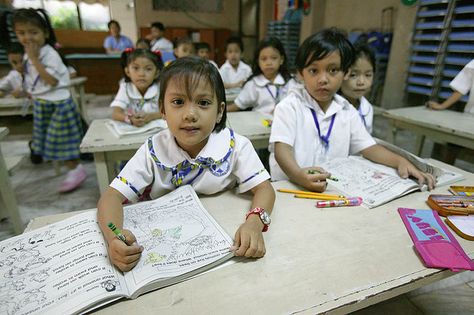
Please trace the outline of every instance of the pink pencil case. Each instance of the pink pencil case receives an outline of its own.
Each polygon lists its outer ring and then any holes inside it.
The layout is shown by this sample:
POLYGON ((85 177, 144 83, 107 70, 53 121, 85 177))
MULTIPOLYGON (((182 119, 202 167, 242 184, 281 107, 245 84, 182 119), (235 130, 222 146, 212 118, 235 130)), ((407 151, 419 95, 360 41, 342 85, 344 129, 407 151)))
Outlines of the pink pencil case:
POLYGON ((426 267, 441 268, 448 268, 453 271, 468 270, 474 270, 474 263, 466 254, 460 245, 441 220, 436 211, 430 210, 419 210, 403 208, 398 208, 398 211, 408 231, 417 251, 421 257, 426 267))

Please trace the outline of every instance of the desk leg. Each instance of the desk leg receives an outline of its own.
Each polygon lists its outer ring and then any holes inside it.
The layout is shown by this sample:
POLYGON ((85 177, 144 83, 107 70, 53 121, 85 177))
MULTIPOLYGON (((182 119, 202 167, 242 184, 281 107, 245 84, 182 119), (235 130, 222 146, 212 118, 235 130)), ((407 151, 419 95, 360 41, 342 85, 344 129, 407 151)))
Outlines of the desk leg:
POLYGON ((113 167, 112 165, 112 170, 109 170, 109 164, 111 163, 108 163, 106 154, 103 152, 95 152, 94 155, 94 159, 99 187, 101 193, 103 193, 107 188, 111 181, 110 178, 111 180, 110 173, 111 175, 113 171, 113 167))
POLYGON ((397 132, 397 129, 393 121, 391 121, 390 128, 391 126, 388 136, 388 142, 389 142, 395 145, 396 136, 397 132))
POLYGON ((78 102, 80 109, 80 113, 83 119, 86 120, 85 111, 85 103, 84 105, 85 99, 85 95, 84 84, 81 84, 79 87, 79 97, 78 102))
POLYGON ((9 179, 9 175, 6 166, 6 165, 2 154, 0 150, 0 206, 4 209, 6 209, 8 215, 13 225, 14 231, 17 234, 21 234, 24 229, 23 223, 20 216, 19 211, 17 204, 14 190, 13 190, 9 179))
POLYGON ((415 150, 415 154, 418 156, 420 156, 422 151, 425 139, 425 136, 423 135, 417 135, 416 142, 415 150))

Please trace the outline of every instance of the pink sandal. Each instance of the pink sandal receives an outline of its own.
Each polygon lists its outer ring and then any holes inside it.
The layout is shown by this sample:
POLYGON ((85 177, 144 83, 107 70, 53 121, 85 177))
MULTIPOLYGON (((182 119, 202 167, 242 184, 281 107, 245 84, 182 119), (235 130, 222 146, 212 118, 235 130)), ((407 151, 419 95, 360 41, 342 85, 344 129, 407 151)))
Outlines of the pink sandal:
POLYGON ((58 192, 63 193, 72 191, 79 187, 85 180, 87 178, 87 174, 84 168, 80 163, 75 169, 71 170, 67 173, 66 179, 63 181, 58 189, 58 192))

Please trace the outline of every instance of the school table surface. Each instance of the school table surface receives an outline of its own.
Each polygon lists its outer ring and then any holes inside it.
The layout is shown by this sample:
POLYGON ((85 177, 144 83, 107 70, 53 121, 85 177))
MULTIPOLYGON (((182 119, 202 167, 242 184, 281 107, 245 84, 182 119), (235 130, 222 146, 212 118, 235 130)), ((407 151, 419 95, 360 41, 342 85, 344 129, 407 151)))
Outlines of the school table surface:
MULTIPOLYGON (((80 151, 84 153, 93 153, 100 192, 104 192, 115 175, 114 165, 116 161, 123 160, 129 160, 136 151, 153 132, 149 133, 134 135, 129 135, 119 138, 115 134, 106 124, 107 119, 101 119, 92 121, 80 145, 80 151)), ((256 148, 267 148, 270 134, 270 128, 263 125, 262 120, 264 116, 255 112, 236 112, 227 114, 227 125, 241 135, 248 137, 256 148)))
MULTIPOLYGON (((315 208, 315 200, 297 199, 292 195, 278 192, 269 231, 265 233, 266 254, 263 258, 240 261, 177 284, 143 295, 134 300, 122 300, 97 311, 102 314, 211 314, 313 314, 326 312, 336 314, 349 313, 455 274, 446 270, 425 268, 414 250, 412 241, 397 211, 397 207, 408 207, 420 209, 428 209, 425 201, 430 193, 449 193, 445 185, 430 192, 416 192, 370 210, 363 207, 315 208)), ((232 237, 251 204, 251 195, 228 191, 216 195, 199 197, 205 207, 232 237)), ((33 219, 28 226, 28 231, 70 216, 75 213, 68 213, 33 219)), ((436 165, 462 173, 466 179, 455 184, 464 185, 474 184, 474 175, 436 161, 430 160, 436 165)), ((453 232, 470 259, 474 257, 474 243, 460 238, 453 232)), ((273 183, 275 188, 297 188, 287 181, 273 183)), ((336 192, 329 187, 328 193, 336 192)))
POLYGON ((474 115, 448 110, 443 110, 439 111, 430 109, 423 106, 417 107, 409 107, 387 110, 382 115, 390 120, 392 127, 392 133, 388 135, 391 136, 390 142, 395 143, 397 130, 400 129, 408 129, 417 135, 416 149, 415 154, 420 156, 426 136, 437 142, 447 142, 456 144, 470 149, 474 149, 474 115))

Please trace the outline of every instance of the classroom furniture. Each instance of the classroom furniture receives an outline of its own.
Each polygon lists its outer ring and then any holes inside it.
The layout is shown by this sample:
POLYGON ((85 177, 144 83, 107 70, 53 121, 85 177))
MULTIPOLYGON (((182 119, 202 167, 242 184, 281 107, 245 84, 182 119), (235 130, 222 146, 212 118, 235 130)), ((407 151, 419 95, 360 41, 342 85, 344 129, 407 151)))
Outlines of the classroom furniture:
MULTIPOLYGON (((3 155, 0 146, 0 219, 7 218, 8 216, 13 225, 14 231, 17 235, 23 232, 23 225, 16 200, 15 193, 9 179, 9 175, 7 166, 3 155)), ((0 140, 4 138, 9 132, 8 128, 4 127, 0 127, 0 140)))
MULTIPOLYGON (((397 211, 398 206, 427 209, 425 201, 430 193, 447 193, 447 187, 440 187, 431 192, 415 192, 384 205, 370 210, 363 207, 316 208, 314 200, 294 198, 291 194, 278 193, 269 231, 265 233, 266 255, 262 259, 239 260, 235 263, 209 272, 183 282, 148 293, 133 300, 123 300, 96 311, 100 314, 152 313, 158 310, 160 314, 207 314, 211 313, 230 314, 346 314, 399 295, 456 274, 446 270, 425 268, 414 250, 412 241, 397 211)), ((232 237, 242 221, 251 203, 249 194, 239 195, 233 189, 226 192, 200 198, 205 207, 232 237)), ((30 222, 27 229, 31 230, 59 220, 74 214, 68 213, 59 215, 37 218, 30 222)), ((465 185, 474 182, 474 175, 436 161, 430 161, 436 165, 462 173, 467 178, 456 184, 465 185)), ((468 255, 474 258, 474 243, 463 239, 453 233, 468 255)), ((297 188, 286 181, 272 183, 275 188, 297 188)))
POLYGON ((123 77, 123 70, 121 64, 120 54, 80 53, 82 54, 69 54, 65 56, 67 60, 76 70, 79 76, 84 76, 88 78, 88 80, 85 86, 86 93, 92 93, 100 95, 107 94, 116 94, 119 87, 119 82, 123 77))
MULTIPOLYGON (((106 124, 107 119, 93 120, 81 142, 80 149, 81 153, 93 153, 99 186, 101 193, 105 190, 116 175, 114 167, 116 161, 125 160, 129 160, 137 150, 151 134, 149 133, 134 135, 130 135, 119 138, 115 134, 106 124)), ((264 116, 255 112, 243 112, 227 113, 227 126, 231 128, 236 132, 249 138, 252 142, 255 148, 267 148, 270 134, 270 128, 263 125, 262 120, 264 116)))
POLYGON ((439 111, 430 109, 424 106, 406 107, 384 111, 382 115, 391 121, 392 131, 389 135, 389 142, 395 144, 396 136, 398 129, 408 129, 417 135, 415 154, 419 156, 422 150, 425 138, 428 137, 437 142, 444 142, 453 143, 470 149, 474 149, 474 115, 448 110, 439 111))
MULTIPOLYGON (((421 0, 419 2, 414 28, 411 49, 410 63, 407 80, 406 89, 407 93, 422 95, 434 100, 448 98, 452 92, 449 83, 454 77, 472 58, 472 53, 474 45, 474 6, 466 1, 447 1, 421 0)), ((468 97, 464 96, 461 101, 466 102, 468 97)))

